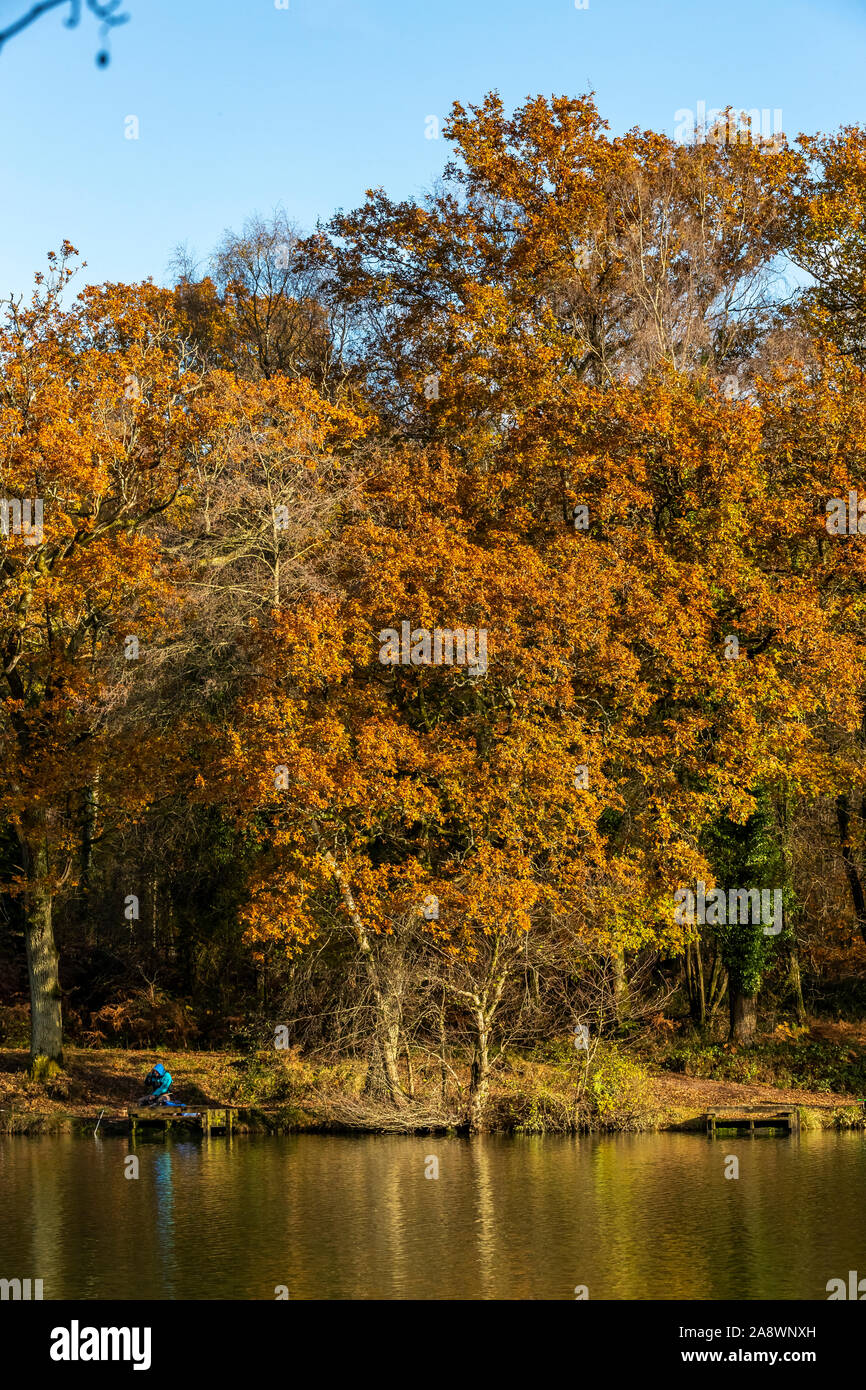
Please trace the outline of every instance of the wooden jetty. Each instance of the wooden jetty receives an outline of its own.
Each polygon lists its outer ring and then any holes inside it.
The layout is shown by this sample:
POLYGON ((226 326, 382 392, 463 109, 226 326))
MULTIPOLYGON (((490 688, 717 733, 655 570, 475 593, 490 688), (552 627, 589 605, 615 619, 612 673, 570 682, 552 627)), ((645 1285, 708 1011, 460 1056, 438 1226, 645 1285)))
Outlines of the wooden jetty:
POLYGON ((172 1131, 189 1131, 206 1135, 215 1133, 232 1134, 234 1107, 202 1107, 192 1106, 185 1108, 162 1106, 129 1107, 127 1113, 130 1134, 134 1137, 139 1130, 160 1130, 166 1135, 172 1131))
POLYGON ((798 1109, 771 1105, 712 1107, 705 1112, 706 1134, 715 1139, 717 1130, 736 1131, 738 1135, 748 1135, 752 1138, 758 1132, 779 1131, 792 1135, 800 1135, 800 1117, 798 1109))

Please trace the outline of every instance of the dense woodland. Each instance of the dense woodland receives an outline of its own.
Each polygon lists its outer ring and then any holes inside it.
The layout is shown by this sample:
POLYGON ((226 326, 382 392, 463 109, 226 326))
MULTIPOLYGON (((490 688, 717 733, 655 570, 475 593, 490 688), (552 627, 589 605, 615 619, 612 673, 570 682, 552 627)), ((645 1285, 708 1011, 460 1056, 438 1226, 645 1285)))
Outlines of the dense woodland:
POLYGON ((866 994, 866 258, 866 131, 764 141, 734 112, 687 144, 638 130, 613 138, 590 98, 531 99, 511 116, 493 94, 479 108, 454 106, 446 132, 454 153, 438 185, 423 199, 394 202, 383 189, 306 235, 280 212, 224 236, 204 266, 178 251, 173 285, 87 285, 72 245, 57 248, 30 298, 8 300, 0 330, 0 604, 2 784, 0 1042, 30 1041, 34 1075, 62 1064, 62 1044, 295 1047, 306 1055, 365 1058, 369 1091, 405 1107, 414 1057, 469 1070, 469 1113, 478 1123, 498 1054, 585 1032, 589 1042, 667 1021, 749 1046, 767 1021, 862 1015, 866 994), (783 890, 784 926, 677 922, 673 894, 694 884, 783 890), (421 640, 410 663, 383 663, 380 634, 415 630, 486 633, 486 670, 433 660, 421 640))

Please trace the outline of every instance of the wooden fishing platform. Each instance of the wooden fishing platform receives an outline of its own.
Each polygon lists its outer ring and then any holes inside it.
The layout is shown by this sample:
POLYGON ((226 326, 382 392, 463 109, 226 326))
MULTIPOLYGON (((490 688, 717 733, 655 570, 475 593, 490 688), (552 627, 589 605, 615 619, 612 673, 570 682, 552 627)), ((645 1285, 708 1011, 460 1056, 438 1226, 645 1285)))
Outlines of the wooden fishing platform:
POLYGON ((139 1130, 161 1130, 166 1135, 173 1130, 180 1131, 190 1131, 206 1135, 217 1133, 232 1135, 234 1107, 198 1107, 193 1105, 189 1107, 148 1106, 130 1107, 127 1111, 130 1134, 134 1137, 139 1130))
POLYGON ((715 1139, 717 1130, 734 1131, 739 1135, 748 1135, 753 1138, 756 1133, 767 1131, 779 1131, 792 1135, 800 1135, 800 1117, 798 1109, 769 1105, 752 1106, 712 1107, 705 1112, 706 1134, 715 1139))

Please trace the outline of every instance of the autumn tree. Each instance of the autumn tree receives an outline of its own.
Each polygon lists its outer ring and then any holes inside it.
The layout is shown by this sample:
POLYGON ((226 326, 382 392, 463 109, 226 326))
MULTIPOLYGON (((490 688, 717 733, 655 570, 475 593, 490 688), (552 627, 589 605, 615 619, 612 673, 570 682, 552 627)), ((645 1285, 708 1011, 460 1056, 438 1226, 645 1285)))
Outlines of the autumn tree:
POLYGON ((183 596, 178 584, 177 556, 169 553, 156 531, 173 512, 181 516, 194 491, 193 464, 197 450, 211 451, 220 431, 219 411, 206 421, 191 407, 203 379, 188 367, 172 313, 171 296, 153 285, 88 288, 69 310, 61 306, 75 250, 66 243, 47 278, 39 277, 30 303, 8 302, 0 341, 0 461, 3 495, 3 544, 0 598, 4 685, 0 733, 9 780, 2 809, 17 838, 18 860, 10 887, 22 900, 31 995, 33 1069, 43 1074, 62 1060, 61 992, 53 920, 54 896, 77 879, 79 840, 94 833, 88 790, 99 784, 102 806, 113 816, 135 815, 153 796, 161 762, 141 724, 122 720, 120 713, 135 696, 135 673, 181 620, 183 596))
POLYGON ((227 230, 207 261, 204 274, 185 244, 176 248, 171 264, 180 317, 186 325, 192 342, 209 365, 227 367, 241 377, 267 380, 277 376, 304 378, 332 393, 344 385, 349 371, 343 360, 346 332, 346 313, 337 305, 329 310, 322 295, 321 274, 314 257, 300 255, 301 237, 282 209, 267 219, 257 215, 248 220, 240 233, 227 230))
POLYGON ((848 728, 858 679, 857 658, 837 672, 830 662, 829 620, 821 599, 802 585, 795 562, 777 574, 779 552, 792 553, 821 525, 814 495, 786 487, 758 403, 762 370, 772 372, 795 408, 810 365, 790 362, 774 301, 779 258, 790 241, 788 206, 803 157, 780 139, 770 148, 739 128, 686 147, 649 132, 609 138, 591 98, 532 100, 509 118, 493 94, 478 108, 455 106, 447 131, 457 150, 441 187, 424 202, 394 203, 377 190, 358 211, 333 219, 330 246, 316 238, 307 249, 324 263, 328 292, 354 316, 357 346, 387 426, 425 441, 444 440, 459 453, 478 497, 475 516, 500 529, 519 506, 534 547, 573 522, 619 565, 623 639, 631 642, 645 708, 622 732, 633 753, 630 811, 619 823, 665 879, 696 850, 702 829, 720 815, 749 819, 768 767, 775 785, 819 786, 829 767, 811 715, 828 700, 848 728), (667 748, 674 733, 675 763, 659 767, 649 750, 667 748), (810 776, 806 747, 820 757, 821 775, 810 776), (795 701, 796 720, 784 715, 786 697, 795 701))
POLYGON ((280 613, 261 638, 260 678, 240 704, 228 762, 220 778, 246 817, 253 811, 262 827, 263 854, 247 913, 253 938, 299 947, 327 928, 350 932, 368 975, 375 1011, 374 1074, 380 1065, 392 1101, 404 1103, 397 1062, 401 1024, 401 943, 409 935, 436 945, 425 973, 465 1013, 474 1037, 469 1123, 480 1127, 489 1078, 495 1015, 527 934, 564 913, 584 939, 609 940, 613 922, 634 947, 656 935, 656 915, 625 928, 625 885, 635 887, 630 857, 609 854, 600 812, 620 796, 606 769, 620 745, 600 703, 631 705, 634 663, 615 633, 617 574, 606 553, 561 524, 548 545, 529 544, 534 519, 517 506, 506 519, 487 495, 487 485, 439 450, 431 459, 415 451, 377 459, 337 537, 336 588, 280 613), (483 634, 488 656, 483 663, 436 659, 436 632, 483 634), (407 624, 416 654, 394 659, 389 645, 407 624))
POLYGON ((440 185, 422 201, 395 202, 375 189, 359 209, 333 218, 326 232, 304 242, 303 251, 320 270, 324 297, 348 315, 350 345, 385 416, 424 440, 445 433, 465 447, 469 428, 492 428, 518 403, 540 398, 574 380, 605 387, 625 377, 637 379, 662 364, 687 372, 709 368, 722 380, 746 368, 776 299, 778 257, 787 235, 783 196, 797 162, 782 141, 769 152, 746 131, 741 138, 683 145, 650 131, 610 137, 591 96, 530 99, 510 117, 495 92, 476 107, 454 106, 444 132, 455 148, 440 185))
POLYGON ((476 107, 454 106, 448 128, 455 156, 428 198, 395 202, 381 190, 305 239, 279 214, 227 234, 204 272, 184 261, 174 288, 104 286, 61 308, 65 260, 28 305, 10 304, 2 339, 4 750, 14 777, 4 808, 16 859, 9 886, 25 910, 34 1002, 34 1066, 60 1057, 59 985, 52 913, 58 894, 87 881, 91 897, 118 880, 127 825, 156 900, 162 847, 182 951, 203 934, 181 874, 194 845, 213 866, 232 860, 229 913, 256 977, 259 1014, 272 1007, 265 979, 315 960, 317 1019, 338 1008, 368 1052, 367 1088, 403 1110, 413 1091, 408 1043, 421 1036, 445 1064, 447 1026, 467 1049, 466 1123, 481 1129, 498 1051, 530 1015, 554 1029, 592 998, 596 1027, 627 1027, 652 959, 681 959, 696 1022, 707 1023, 727 992, 733 1040, 754 1039, 765 981, 786 975, 802 1018, 798 935, 817 953, 839 949, 809 918, 831 916, 847 883, 856 926, 866 939, 862 468, 864 385, 858 343, 859 132, 765 147, 727 113, 717 137, 683 146, 650 131, 611 137, 591 98, 532 98, 509 117, 495 93, 476 107), (758 921, 683 923, 674 915, 674 891, 702 880, 711 889, 784 888, 785 930, 771 939, 758 921), (803 885, 811 826, 838 837, 833 893, 815 910, 803 885), (789 302, 778 276, 785 254, 815 266, 815 281, 789 302))
POLYGON ((841 352, 850 356, 862 367, 866 358, 866 164, 866 130, 851 125, 832 135, 803 136, 799 143, 800 159, 791 172, 790 193, 786 200, 790 218, 786 246, 792 258, 808 276, 801 303, 816 334, 834 342, 841 352))

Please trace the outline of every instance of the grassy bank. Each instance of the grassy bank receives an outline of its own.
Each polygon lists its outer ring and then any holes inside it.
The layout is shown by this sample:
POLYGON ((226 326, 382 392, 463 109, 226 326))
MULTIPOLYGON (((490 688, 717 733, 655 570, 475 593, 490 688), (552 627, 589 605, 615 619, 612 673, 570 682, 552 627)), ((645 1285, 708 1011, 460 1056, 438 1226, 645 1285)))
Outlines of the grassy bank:
MULTIPOLYGON (((864 1114, 856 1099, 866 1093, 866 1038, 860 1025, 816 1024, 809 1028, 778 1031, 740 1049, 684 1031, 665 1039, 599 1044, 590 1060, 575 1051, 570 1040, 555 1041, 531 1051, 498 1056, 486 1108, 486 1127, 501 1133, 544 1134, 691 1128, 710 1105, 796 1104, 806 1125, 861 1126, 864 1114)), ((467 1063, 454 1062, 443 1077, 438 1060, 415 1056, 404 1078, 409 1098, 402 1110, 365 1093, 366 1063, 363 1059, 322 1061, 287 1052, 134 1051, 69 1048, 63 1074, 41 1083, 30 1079, 24 1050, 0 1051, 0 1133, 36 1133, 65 1128, 91 1133, 100 1114, 106 1131, 142 1093, 143 1078, 158 1055, 175 1077, 173 1094, 189 1105, 241 1106, 238 1129, 400 1132, 460 1130, 465 1122, 469 1080, 467 1063)))

